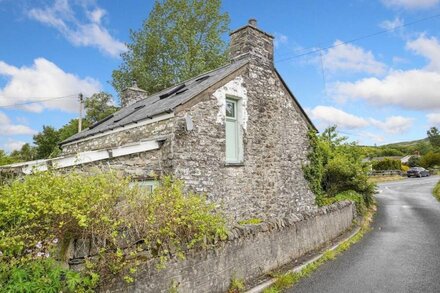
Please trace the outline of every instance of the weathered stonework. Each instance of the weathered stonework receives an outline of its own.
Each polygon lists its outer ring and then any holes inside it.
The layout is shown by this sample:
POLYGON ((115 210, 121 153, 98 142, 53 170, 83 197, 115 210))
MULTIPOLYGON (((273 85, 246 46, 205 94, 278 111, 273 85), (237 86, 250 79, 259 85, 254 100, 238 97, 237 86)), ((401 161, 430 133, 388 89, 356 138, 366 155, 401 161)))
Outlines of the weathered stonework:
MULTIPOLYGON (((157 270, 156 266, 158 260, 152 259, 142 264, 138 269, 134 283, 128 284, 119 276, 115 276, 113 280, 105 283, 98 291, 103 292, 170 292, 171 287, 175 285, 180 293, 193 292, 227 292, 233 278, 250 281, 321 247, 351 227, 355 208, 351 202, 340 202, 314 211, 276 219, 256 225, 236 226, 229 233, 227 240, 219 242, 205 250, 193 250, 187 251, 185 260, 174 258, 166 264, 165 269, 157 270)), ((70 262, 72 268, 77 269, 82 267, 84 261, 82 257, 97 255, 93 247, 83 241, 77 241, 73 250, 73 258, 70 262)))
POLYGON ((148 124, 101 134, 63 145, 64 154, 116 147, 145 140, 158 139, 164 142, 160 149, 143 153, 110 159, 85 165, 85 169, 98 165, 105 169, 112 168, 134 177, 146 178, 153 174, 159 175, 170 174, 184 181, 188 189, 207 195, 209 200, 217 204, 219 209, 223 209, 231 224, 242 219, 255 218, 268 219, 315 210, 314 197, 303 175, 302 167, 307 161, 307 154, 309 150, 308 132, 311 125, 304 113, 281 79, 273 66, 273 37, 256 28, 256 22, 251 23, 231 33, 231 58, 248 58, 249 62, 228 76, 179 106, 163 120, 152 121, 148 124), (236 164, 226 164, 226 149, 225 108, 227 96, 240 100, 239 126, 242 137, 243 155, 243 162, 236 164), (191 127, 187 128, 188 118, 191 122, 191 127))

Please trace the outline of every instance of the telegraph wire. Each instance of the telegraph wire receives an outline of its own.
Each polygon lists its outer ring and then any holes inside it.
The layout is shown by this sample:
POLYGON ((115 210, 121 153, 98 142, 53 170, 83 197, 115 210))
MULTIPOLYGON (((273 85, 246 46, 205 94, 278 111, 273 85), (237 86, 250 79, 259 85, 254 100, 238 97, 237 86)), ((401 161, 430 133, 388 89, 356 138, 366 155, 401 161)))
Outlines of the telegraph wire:
POLYGON ((333 48, 347 44, 353 43, 362 40, 366 39, 387 33, 392 32, 398 29, 406 27, 419 23, 434 19, 440 17, 440 13, 428 17, 419 19, 414 21, 397 26, 393 27, 394 28, 384 30, 369 34, 354 38, 347 41, 341 42, 334 45, 327 46, 322 48, 308 48, 311 50, 307 52, 308 49, 304 49, 305 53, 303 53, 289 57, 283 58, 274 63, 279 63, 287 61, 293 59, 320 52, 333 48))
POLYGON ((0 108, 7 108, 12 107, 21 106, 25 105, 38 103, 51 101, 56 100, 78 97, 78 94, 72 94, 72 95, 57 97, 48 98, 39 100, 37 100, 38 98, 33 97, 34 101, 30 101, 19 103, 4 105, 0 105, 0 108))

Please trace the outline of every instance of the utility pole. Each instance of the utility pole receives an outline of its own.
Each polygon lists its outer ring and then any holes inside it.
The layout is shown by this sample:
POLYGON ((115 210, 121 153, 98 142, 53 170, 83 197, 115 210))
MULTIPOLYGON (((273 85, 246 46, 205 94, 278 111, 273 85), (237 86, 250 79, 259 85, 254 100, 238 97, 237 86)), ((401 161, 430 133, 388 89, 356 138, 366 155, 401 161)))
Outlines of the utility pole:
POLYGON ((82 112, 84 100, 83 98, 83 94, 81 92, 78 97, 79 99, 79 112, 78 129, 78 133, 82 131, 82 112))

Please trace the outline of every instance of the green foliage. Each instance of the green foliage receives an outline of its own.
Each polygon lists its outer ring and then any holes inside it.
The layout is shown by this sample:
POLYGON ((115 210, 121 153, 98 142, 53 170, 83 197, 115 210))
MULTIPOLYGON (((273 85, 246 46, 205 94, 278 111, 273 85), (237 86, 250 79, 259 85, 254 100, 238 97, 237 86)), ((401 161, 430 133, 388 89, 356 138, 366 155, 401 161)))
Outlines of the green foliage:
POLYGON ((438 182, 434 188, 433 190, 433 194, 435 198, 439 201, 440 201, 440 182, 438 182))
POLYGON ((373 169, 376 170, 401 170, 401 162, 400 160, 390 159, 383 159, 385 160, 378 161, 374 161, 373 164, 373 169))
POLYGON ((235 278, 232 278, 228 291, 228 293, 240 293, 245 291, 245 284, 243 279, 239 279, 234 277, 235 278))
POLYGON ((355 202, 356 206, 357 214, 359 215, 363 215, 366 213, 367 209, 367 205, 363 196, 355 191, 350 190, 340 193, 333 197, 328 197, 322 198, 320 203, 318 204, 322 206, 332 204, 336 202, 347 200, 355 202))
POLYGON ((439 130, 435 127, 431 127, 427 132, 428 138, 432 146, 436 148, 440 148, 440 134, 439 130))
POLYGON ((98 279, 96 275, 83 275, 77 272, 64 268, 56 261, 53 258, 44 256, 39 258, 27 261, 20 264, 15 264, 12 266, 0 260, 0 292, 51 292, 55 293, 62 292, 92 292, 92 289, 96 286, 98 279))
POLYGON ((411 167, 415 167, 420 166, 420 157, 416 156, 411 157, 408 161, 408 166, 411 167))
POLYGON ((34 144, 36 145, 37 159, 49 158, 53 154, 59 153, 58 144, 60 142, 59 133, 54 127, 44 125, 42 131, 37 134, 33 136, 34 144))
POLYGON ((131 41, 127 45, 129 50, 121 55, 123 62, 118 70, 113 71, 113 79, 112 84, 119 93, 124 89, 132 85, 132 81, 136 80, 140 87, 150 93, 154 93, 182 81, 218 67, 227 61, 227 47, 221 36, 228 31, 229 15, 220 11, 222 1, 218 0, 205 1, 201 0, 156 0, 153 8, 140 30, 131 32, 131 41))
MULTIPOLYGON (((103 119, 117 111, 119 109, 113 103, 113 98, 110 94, 103 92, 93 94, 90 98, 85 99, 85 109, 86 111, 85 120, 88 125, 95 123, 103 119)), ((84 126, 84 128, 88 126, 84 126)))
POLYGON ((421 157, 419 162, 421 167, 427 168, 431 168, 440 166, 440 154, 439 152, 435 152, 431 151, 421 157))
POLYGON ((372 201, 372 196, 375 187, 374 184, 368 182, 368 178, 367 173, 368 169, 366 165, 362 163, 362 150, 354 144, 346 143, 345 138, 341 137, 337 134, 336 127, 330 127, 324 131, 322 135, 317 135, 313 131, 309 132, 309 136, 311 145, 311 150, 308 157, 310 163, 303 167, 305 177, 309 183, 311 190, 316 194, 317 204, 322 204, 325 197, 333 197, 342 192, 352 190, 362 195, 365 199, 366 204, 369 205, 372 201))
MULTIPOLYGON (((185 250, 189 248, 205 247, 216 240, 226 238, 225 221, 212 204, 208 204, 204 196, 183 192, 183 183, 166 177, 152 194, 147 194, 140 186, 129 187, 129 181, 110 173, 89 175, 79 173, 61 174, 46 172, 28 176, 21 180, 16 180, 0 188, 0 250, 2 267, 20 271, 22 267, 31 266, 43 256, 63 260, 65 249, 73 239, 92 239, 98 254, 86 265, 87 269, 79 276, 72 275, 72 279, 79 278, 89 286, 95 286, 98 279, 103 283, 114 274, 122 274, 126 282, 133 282, 140 251, 149 251, 152 257, 160 259, 160 267, 172 256, 184 257, 185 250)), ((5 282, 11 278, 12 271, 2 273, 5 282)))
POLYGON ((262 220, 258 218, 252 218, 244 220, 238 222, 239 225, 254 225, 262 223, 262 220))

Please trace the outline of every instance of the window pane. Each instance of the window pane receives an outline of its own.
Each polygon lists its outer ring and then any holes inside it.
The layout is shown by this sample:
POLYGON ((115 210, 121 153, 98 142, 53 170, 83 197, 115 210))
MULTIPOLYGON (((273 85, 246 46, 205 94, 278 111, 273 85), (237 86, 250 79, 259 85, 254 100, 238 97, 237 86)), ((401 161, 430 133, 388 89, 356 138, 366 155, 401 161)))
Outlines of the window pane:
POLYGON ((226 101, 226 117, 236 118, 235 117, 235 102, 231 101, 226 101))

